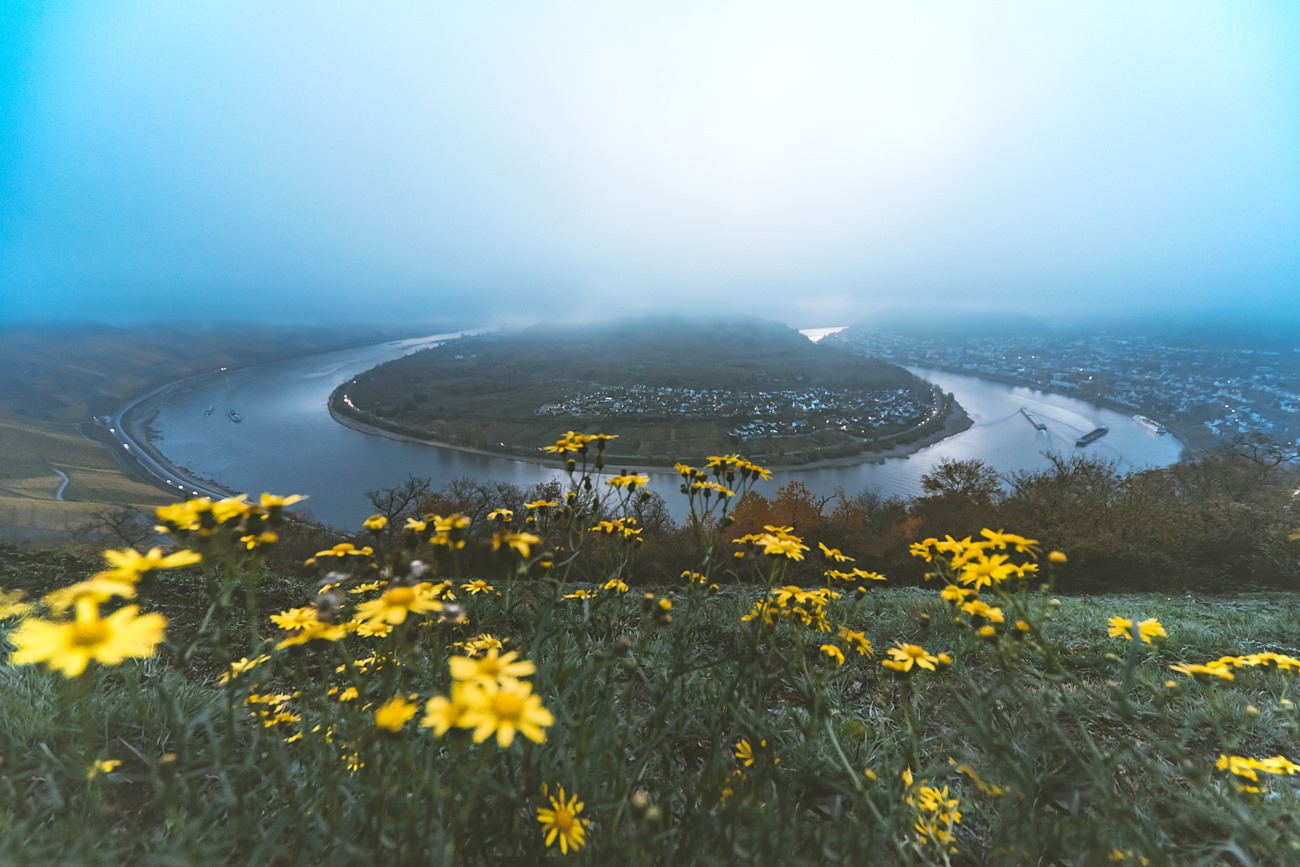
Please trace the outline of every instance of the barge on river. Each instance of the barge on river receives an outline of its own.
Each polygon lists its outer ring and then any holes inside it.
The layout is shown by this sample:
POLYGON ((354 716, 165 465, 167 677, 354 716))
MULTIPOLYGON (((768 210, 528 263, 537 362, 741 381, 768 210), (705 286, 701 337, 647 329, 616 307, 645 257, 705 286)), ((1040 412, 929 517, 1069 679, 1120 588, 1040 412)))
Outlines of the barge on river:
POLYGON ((1086 446, 1109 433, 1109 428, 1105 426, 1101 426, 1080 437, 1076 441, 1076 446, 1082 447, 1086 446))

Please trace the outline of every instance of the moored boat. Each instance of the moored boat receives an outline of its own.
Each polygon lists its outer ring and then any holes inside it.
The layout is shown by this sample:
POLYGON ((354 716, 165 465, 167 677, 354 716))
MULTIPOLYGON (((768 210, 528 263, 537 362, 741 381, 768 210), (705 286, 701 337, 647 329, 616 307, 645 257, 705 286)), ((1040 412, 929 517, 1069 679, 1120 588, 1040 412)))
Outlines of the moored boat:
POLYGON ((1168 431, 1164 426, 1146 416, 1138 414, 1133 416, 1134 421, 1156 434, 1166 434, 1168 431))
POLYGON ((236 423, 241 423, 242 419, 239 415, 233 408, 228 411, 228 416, 230 420, 236 423))

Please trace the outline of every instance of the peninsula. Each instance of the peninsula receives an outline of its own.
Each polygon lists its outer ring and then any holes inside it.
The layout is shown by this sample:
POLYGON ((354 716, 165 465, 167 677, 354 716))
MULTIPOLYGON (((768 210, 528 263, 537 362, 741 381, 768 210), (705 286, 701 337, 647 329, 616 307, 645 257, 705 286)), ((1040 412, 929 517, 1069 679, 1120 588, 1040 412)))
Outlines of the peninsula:
POLYGON ((376 367, 341 384, 331 396, 330 410, 344 423, 447 446, 545 461, 544 448, 570 430, 597 431, 618 435, 607 454, 609 463, 640 467, 669 466, 678 461, 697 461, 706 455, 740 451, 755 460, 781 466, 860 461, 874 455, 906 453, 970 425, 955 400, 899 366, 814 343, 784 325, 754 319, 694 320, 659 318, 566 328, 539 326, 513 333, 498 332, 461 338, 376 367))

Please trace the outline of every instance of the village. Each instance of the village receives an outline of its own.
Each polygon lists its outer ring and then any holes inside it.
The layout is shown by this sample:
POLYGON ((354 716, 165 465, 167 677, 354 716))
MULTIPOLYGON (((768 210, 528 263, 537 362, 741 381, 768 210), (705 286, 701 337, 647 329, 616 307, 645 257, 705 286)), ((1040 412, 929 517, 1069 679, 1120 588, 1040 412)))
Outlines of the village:
POLYGON ((934 395, 901 388, 862 390, 841 390, 818 387, 766 390, 713 389, 640 385, 606 387, 539 406, 534 413, 539 416, 701 418, 722 418, 735 423, 727 434, 743 440, 755 437, 799 435, 828 430, 865 438, 919 424, 936 413, 934 395))

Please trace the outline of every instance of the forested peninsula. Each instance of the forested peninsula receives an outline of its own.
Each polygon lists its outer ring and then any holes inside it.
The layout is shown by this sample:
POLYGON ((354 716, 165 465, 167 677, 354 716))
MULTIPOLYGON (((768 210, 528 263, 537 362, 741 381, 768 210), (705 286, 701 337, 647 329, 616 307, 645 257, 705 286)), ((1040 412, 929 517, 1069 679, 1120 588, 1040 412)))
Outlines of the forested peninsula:
POLYGON ((618 436, 607 453, 610 462, 638 466, 666 466, 712 454, 742 451, 769 464, 788 466, 906 452, 966 428, 970 422, 952 398, 899 366, 814 343, 790 327, 755 319, 699 320, 660 318, 581 326, 538 326, 520 331, 469 336, 382 365, 342 384, 331 397, 331 411, 346 421, 450 446, 542 460, 545 448, 569 430, 595 428, 618 436))

